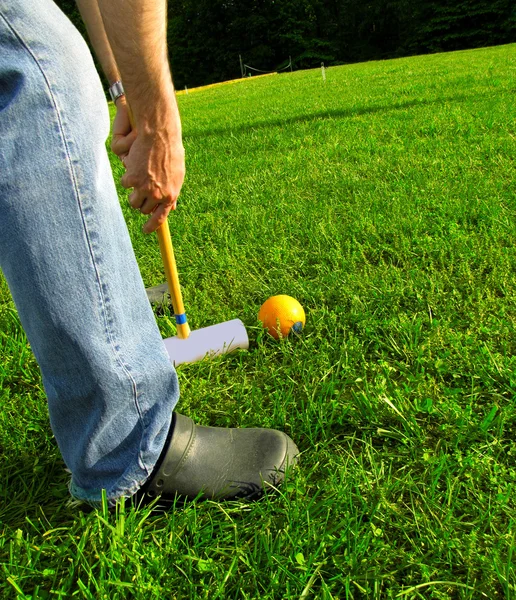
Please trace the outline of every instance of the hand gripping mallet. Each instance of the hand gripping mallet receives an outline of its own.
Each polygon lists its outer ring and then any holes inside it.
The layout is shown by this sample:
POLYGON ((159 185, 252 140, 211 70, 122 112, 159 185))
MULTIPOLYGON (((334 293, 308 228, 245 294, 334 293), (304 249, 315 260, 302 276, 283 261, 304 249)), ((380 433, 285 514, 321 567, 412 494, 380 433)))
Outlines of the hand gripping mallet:
MULTIPOLYGON (((249 344, 247 332, 241 320, 236 319, 197 330, 191 331, 187 319, 182 298, 177 268, 167 219, 157 230, 158 239, 161 255, 175 316, 177 331, 177 336, 164 339, 165 346, 171 360, 175 366, 184 363, 191 363, 210 357, 234 351, 239 348, 248 350, 249 344)), ((135 129, 134 119, 129 107, 128 109, 131 126, 135 129)))

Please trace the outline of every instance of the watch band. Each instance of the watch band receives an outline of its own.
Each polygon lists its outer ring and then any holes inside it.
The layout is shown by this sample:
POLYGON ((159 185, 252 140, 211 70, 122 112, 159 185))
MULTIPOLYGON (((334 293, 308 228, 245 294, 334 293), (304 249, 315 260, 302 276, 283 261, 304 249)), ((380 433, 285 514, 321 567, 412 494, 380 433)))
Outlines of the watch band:
POLYGON ((117 99, 122 96, 125 95, 124 89, 121 81, 116 81, 109 87, 109 91, 111 98, 114 103, 117 99))

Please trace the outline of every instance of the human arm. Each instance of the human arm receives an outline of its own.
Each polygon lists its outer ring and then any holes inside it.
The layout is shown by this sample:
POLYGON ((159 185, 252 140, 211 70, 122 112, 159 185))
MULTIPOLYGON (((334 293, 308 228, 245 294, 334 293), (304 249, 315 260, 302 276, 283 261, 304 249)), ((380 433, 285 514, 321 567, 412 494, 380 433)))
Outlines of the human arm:
MULTIPOLYGON (((104 73, 110 85, 120 80, 120 75, 113 52, 105 31, 103 20, 96 0, 76 0, 82 18, 86 26, 89 38, 104 73)), ((111 148, 114 153, 122 159, 126 157, 135 138, 135 134, 130 124, 126 100, 123 95, 115 101, 117 112, 113 122, 111 148)))
POLYGON ((136 130, 136 138, 124 162, 127 171, 122 179, 122 186, 134 189, 129 198, 130 204, 144 214, 151 215, 144 227, 146 233, 156 230, 165 220, 170 210, 175 209, 185 172, 181 125, 168 59, 166 35, 166 0, 98 0, 105 30, 111 46, 131 108, 136 130))
POLYGON ((81 0, 82 4, 98 6, 107 39, 121 80, 130 103, 136 130, 136 136, 124 161, 126 172, 122 179, 122 186, 134 189, 129 198, 130 204, 144 214, 151 215, 144 227, 146 233, 156 230, 164 221, 170 210, 175 208, 184 177, 185 169, 180 118, 169 68, 166 39, 166 0, 81 0))
POLYGON ((96 55, 110 85, 119 80, 120 76, 114 55, 107 37, 99 8, 96 0, 75 0, 87 29, 88 37, 94 49, 96 55))

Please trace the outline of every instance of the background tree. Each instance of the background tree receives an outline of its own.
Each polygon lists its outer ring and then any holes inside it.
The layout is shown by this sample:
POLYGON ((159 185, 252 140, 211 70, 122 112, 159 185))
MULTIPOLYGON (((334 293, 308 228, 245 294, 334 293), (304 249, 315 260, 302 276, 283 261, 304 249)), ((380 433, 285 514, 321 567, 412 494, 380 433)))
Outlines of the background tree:
MULTIPOLYGON (((317 67, 321 62, 331 65, 433 52, 455 50, 507 43, 516 41, 516 3, 512 0, 251 0, 244 2, 237 0, 169 0, 168 34, 172 69, 177 87, 194 86, 240 77, 239 54, 244 62, 262 71, 271 71, 285 66, 290 55, 295 69, 317 67)), ((56 0, 58 4, 84 34, 84 28, 74 0, 56 0)))

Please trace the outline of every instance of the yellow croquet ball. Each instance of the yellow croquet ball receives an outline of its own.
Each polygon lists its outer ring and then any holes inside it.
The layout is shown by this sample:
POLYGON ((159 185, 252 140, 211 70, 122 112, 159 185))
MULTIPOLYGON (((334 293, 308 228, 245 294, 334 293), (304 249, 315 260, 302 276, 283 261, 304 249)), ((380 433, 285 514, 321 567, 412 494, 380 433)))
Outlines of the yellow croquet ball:
POLYGON ((283 337, 287 337, 292 330, 296 333, 301 333, 305 324, 305 313, 303 308, 297 300, 287 295, 276 295, 265 301, 258 313, 258 319, 266 330, 275 338, 283 337))

